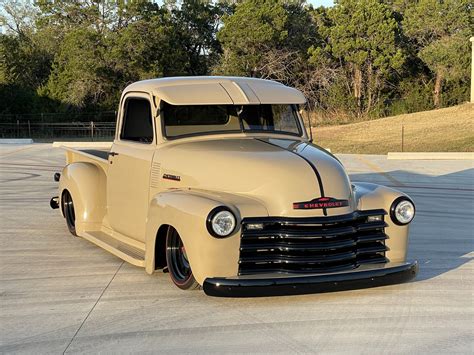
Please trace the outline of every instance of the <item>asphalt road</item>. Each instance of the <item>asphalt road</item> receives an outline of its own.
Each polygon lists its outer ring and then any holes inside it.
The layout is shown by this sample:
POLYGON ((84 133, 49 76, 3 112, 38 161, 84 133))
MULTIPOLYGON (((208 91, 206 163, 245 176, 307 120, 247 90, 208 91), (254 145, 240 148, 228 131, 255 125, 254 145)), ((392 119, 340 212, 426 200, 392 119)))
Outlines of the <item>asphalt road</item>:
POLYGON ((397 187, 411 195, 417 204, 418 214, 412 225, 409 258, 420 261, 420 273, 416 280, 407 284, 326 294, 252 299, 229 299, 206 297, 202 291, 183 292, 172 285, 167 274, 159 273, 149 277, 142 269, 127 264, 112 255, 82 239, 71 237, 59 212, 49 209, 49 198, 56 194, 56 185, 51 176, 64 164, 63 153, 47 144, 32 145, 0 145, 0 353, 127 353, 132 352, 201 353, 448 353, 474 353, 473 263, 474 231, 474 161, 387 161, 384 156, 340 155, 354 181, 370 181, 397 187))

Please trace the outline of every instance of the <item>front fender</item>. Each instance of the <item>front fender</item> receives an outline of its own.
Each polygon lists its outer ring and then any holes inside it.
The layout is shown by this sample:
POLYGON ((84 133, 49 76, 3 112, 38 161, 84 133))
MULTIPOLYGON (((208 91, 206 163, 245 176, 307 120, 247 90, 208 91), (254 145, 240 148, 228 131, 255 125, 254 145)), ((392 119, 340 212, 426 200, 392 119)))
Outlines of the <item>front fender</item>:
POLYGON ((390 208, 394 200, 399 197, 404 196, 410 198, 409 196, 399 191, 380 185, 369 183, 353 183, 354 187, 355 198, 358 210, 366 210, 383 208, 388 213, 385 217, 385 221, 388 225, 385 230, 388 237, 386 241, 386 245, 389 249, 386 253, 387 258, 392 262, 405 262, 406 260, 407 249, 409 229, 409 225, 400 226, 395 224, 390 217, 390 208))
POLYGON ((100 229, 104 217, 106 213, 106 175, 102 168, 92 163, 84 162, 76 162, 68 165, 63 168, 59 184, 59 190, 60 206, 62 206, 61 202, 63 190, 68 190, 72 197, 74 204, 76 223, 76 231, 79 235, 86 230, 100 229))
POLYGON ((202 284, 205 278, 219 276, 225 277, 237 275, 240 243, 240 223, 243 216, 269 216, 263 204, 256 200, 246 197, 224 193, 215 193, 193 190, 172 190, 157 194, 151 201, 147 221, 146 244, 146 271, 151 274, 155 267, 155 247, 157 232, 162 225, 170 225, 176 229, 182 239, 195 278, 198 283, 202 284), (206 220, 210 211, 219 206, 225 206, 231 209, 235 215, 237 225, 235 230, 231 236, 219 239, 210 235, 206 227, 206 220))

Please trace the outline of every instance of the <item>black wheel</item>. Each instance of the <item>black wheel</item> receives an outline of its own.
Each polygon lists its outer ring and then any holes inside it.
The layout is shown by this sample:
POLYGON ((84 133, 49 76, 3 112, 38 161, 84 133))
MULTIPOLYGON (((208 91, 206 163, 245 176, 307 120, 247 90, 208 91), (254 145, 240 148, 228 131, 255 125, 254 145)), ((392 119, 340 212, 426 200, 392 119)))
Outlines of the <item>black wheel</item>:
POLYGON ((179 235, 175 229, 170 227, 168 230, 166 240, 166 258, 169 272, 171 279, 175 285, 184 290, 199 288, 199 285, 194 278, 186 253, 183 243, 179 235))
POLYGON ((64 216, 66 220, 67 226, 69 230, 72 235, 77 236, 75 226, 75 213, 73 201, 69 191, 65 190, 63 193, 62 198, 62 208, 64 216))

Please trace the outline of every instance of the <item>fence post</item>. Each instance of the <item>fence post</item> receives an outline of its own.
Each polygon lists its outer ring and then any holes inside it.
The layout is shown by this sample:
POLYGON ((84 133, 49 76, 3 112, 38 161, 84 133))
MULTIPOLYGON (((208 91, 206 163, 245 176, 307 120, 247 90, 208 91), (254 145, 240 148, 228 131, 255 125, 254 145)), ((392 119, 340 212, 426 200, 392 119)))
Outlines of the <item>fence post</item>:
POLYGON ((30 119, 29 121, 28 119, 28 128, 29 138, 32 138, 31 133, 30 119))
POLYGON ((20 126, 18 118, 17 121, 17 138, 20 138, 20 126))
POLYGON ((91 134, 91 140, 94 141, 94 122, 92 121, 90 122, 91 134))
POLYGON ((404 152, 404 126, 402 123, 401 138, 401 152, 404 152))

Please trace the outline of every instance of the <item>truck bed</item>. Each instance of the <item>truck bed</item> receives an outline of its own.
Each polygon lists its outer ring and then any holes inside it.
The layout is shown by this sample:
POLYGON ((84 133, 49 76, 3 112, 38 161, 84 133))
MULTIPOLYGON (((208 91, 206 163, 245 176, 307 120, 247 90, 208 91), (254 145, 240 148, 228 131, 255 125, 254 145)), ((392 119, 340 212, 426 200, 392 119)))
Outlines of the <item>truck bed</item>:
POLYGON ((108 164, 109 166, 108 158, 108 154, 111 148, 102 147, 102 146, 95 148, 90 146, 82 148, 83 147, 78 148, 69 146, 63 146, 59 146, 66 151, 66 163, 69 164, 77 162, 87 162, 92 163, 101 167, 106 171, 108 170, 108 164))
POLYGON ((106 160, 108 159, 108 154, 110 150, 108 149, 82 149, 78 151, 80 151, 103 159, 106 160))

